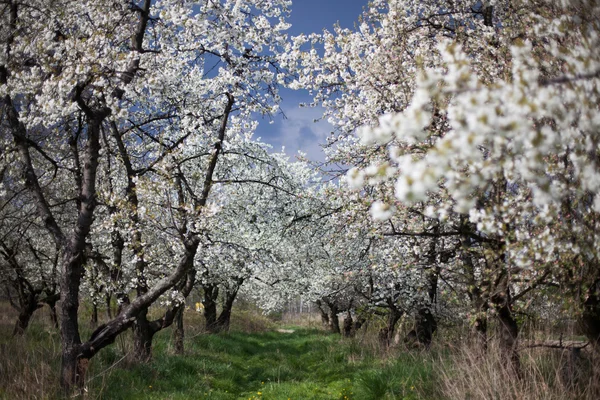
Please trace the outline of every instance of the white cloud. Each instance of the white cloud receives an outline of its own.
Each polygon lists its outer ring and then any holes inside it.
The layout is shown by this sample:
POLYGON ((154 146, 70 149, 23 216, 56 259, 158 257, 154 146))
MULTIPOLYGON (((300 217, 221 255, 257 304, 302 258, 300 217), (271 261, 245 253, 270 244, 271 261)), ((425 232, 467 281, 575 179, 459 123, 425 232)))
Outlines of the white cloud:
POLYGON ((260 136, 266 142, 271 144, 275 151, 280 151, 283 145, 287 154, 293 158, 301 151, 306 154, 309 159, 316 161, 324 161, 324 153, 319 145, 325 143, 327 137, 334 128, 324 120, 313 121, 322 117, 324 110, 320 107, 301 107, 295 106, 285 110, 284 111, 286 118, 281 118, 271 125, 266 121, 261 121, 257 130, 257 136, 260 136))

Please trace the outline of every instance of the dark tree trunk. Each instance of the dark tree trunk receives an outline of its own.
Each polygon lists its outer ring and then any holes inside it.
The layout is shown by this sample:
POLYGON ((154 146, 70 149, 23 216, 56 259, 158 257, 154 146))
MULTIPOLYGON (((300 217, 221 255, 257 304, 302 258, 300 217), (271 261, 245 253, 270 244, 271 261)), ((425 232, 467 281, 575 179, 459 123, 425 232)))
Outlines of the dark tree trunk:
MULTIPOLYGON (((186 307, 185 302, 178 306, 176 310, 175 309, 171 311, 172 318, 175 325, 173 333, 174 346, 176 354, 183 355, 184 353, 184 341, 185 337, 184 318, 184 314, 186 307)), ((194 269, 189 270, 182 286, 177 287, 185 298, 187 298, 191 292, 196 282, 195 278, 196 276, 196 270, 194 269)), ((163 319, 163 327, 168 326, 170 317, 168 311, 163 319)))
POLYGON ((390 346, 392 342, 397 322, 399 321, 403 314, 400 310, 393 306, 390 309, 385 327, 381 328, 379 332, 379 340, 381 345, 386 348, 390 346))
POLYGON ((57 315, 56 306, 56 301, 50 301, 52 302, 48 302, 50 313, 50 317, 52 324, 55 329, 59 329, 59 324, 57 315))
POLYGON ((216 327, 217 313, 217 305, 216 301, 218 297, 219 290, 216 285, 204 285, 204 314, 205 320, 206 330, 211 333, 216 333, 217 331, 216 327))
POLYGON ((133 327, 133 343, 134 341, 133 359, 142 363, 150 361, 152 357, 152 342, 154 334, 155 333, 150 323, 147 318, 147 309, 141 311, 135 320, 133 327))
POLYGON ((433 334, 437 329, 437 322, 433 314, 434 307, 437 302, 438 281, 441 269, 438 262, 438 255, 441 262, 446 262, 450 256, 442 252, 437 252, 437 244, 438 240, 436 236, 440 233, 440 225, 434 225, 432 233, 434 236, 429 242, 428 249, 426 255, 427 265, 424 269, 428 298, 419 305, 414 320, 414 329, 411 330, 404 339, 405 343, 410 343, 428 348, 432 340, 433 334))
POLYGON ((343 332, 344 337, 353 337, 355 332, 353 328, 354 328, 353 320, 350 311, 348 311, 345 318, 344 317, 343 332))
POLYGON ((17 299, 17 303, 14 302, 11 295, 11 291, 7 285, 6 289, 6 293, 11 306, 18 311, 18 314, 13 331, 13 336, 24 334, 35 311, 43 306, 43 302, 39 299, 43 289, 35 288, 29 280, 22 275, 23 267, 16 259, 17 251, 4 243, 0 241, 0 253, 4 259, 17 275, 16 279, 7 279, 11 287, 16 291, 17 299))
POLYGON ((228 332, 230 327, 230 322, 232 310, 239 288, 242 282, 239 282, 239 285, 234 289, 230 291, 226 291, 226 294, 222 310, 218 318, 217 317, 216 325, 219 332, 228 332))
POLYGON ((424 346, 429 347, 431 343, 433 334, 437 329, 437 322, 432 314, 428 308, 421 308, 418 312, 415 323, 415 335, 418 342, 424 346))
POLYGON ((81 343, 79 331, 78 315, 79 307, 79 288, 83 271, 83 267, 80 252, 72 251, 65 251, 65 262, 66 266, 61 277, 61 305, 60 310, 61 316, 60 321, 62 348, 61 386, 67 390, 70 390, 75 387, 82 388, 84 383, 87 361, 79 358, 79 347, 81 343))
POLYGON ((66 391, 70 391, 76 388, 80 389, 84 387, 89 361, 89 359, 79 357, 78 346, 72 346, 68 349, 63 349, 61 361, 61 382, 63 387, 66 391))
POLYGON ((364 315, 358 315, 354 322, 354 326, 353 328, 355 332, 359 331, 367 321, 364 315))
POLYGON ((173 335, 174 348, 175 354, 182 355, 184 354, 184 337, 185 337, 183 316, 184 314, 185 307, 181 306, 177 312, 175 318, 175 322, 174 326, 173 335))
POLYGON ((474 324, 473 331, 475 337, 475 341, 480 349, 487 352, 487 342, 488 344, 487 335, 488 326, 487 321, 487 317, 485 315, 476 317, 474 324))
POLYGON ((92 310, 90 322, 91 327, 94 329, 98 326, 98 308, 96 303, 94 302, 92 302, 92 310))
POLYGON ((338 315, 332 311, 330 315, 330 329, 332 333, 340 334, 341 332, 340 330, 339 319, 338 315))
POLYGON ((35 311, 38 307, 36 303, 36 305, 32 307, 33 306, 28 305, 20 310, 19 314, 17 318, 13 332, 13 336, 19 335, 23 335, 28 326, 32 316, 35 311))
MULTIPOLYGON (((167 309, 161 318, 151 321, 147 320, 147 308, 141 311, 138 315, 134 324, 134 356, 137 361, 142 362, 147 362, 151 360, 152 356, 152 343, 154 335, 158 332, 170 326, 176 321, 176 327, 174 332, 176 348, 179 354, 183 354, 184 350, 184 331, 183 312, 185 308, 185 303, 181 303, 167 309), (180 340, 177 340, 177 335, 179 335, 180 340)), ((181 277, 178 283, 174 287, 186 298, 191 291, 195 282, 195 276, 196 272, 193 268, 193 254, 190 254, 188 261, 189 263, 186 276, 181 277)))
POLYGON ((232 308, 224 308, 221 312, 218 317, 215 325, 216 329, 216 333, 223 332, 228 332, 230 327, 231 309, 232 308))
POLYGON ((106 309, 105 309, 108 321, 109 319, 110 321, 113 317, 113 315, 111 305, 111 299, 112 297, 108 292, 105 297, 105 305, 106 309))
POLYGON ((329 308, 329 328, 332 333, 340 334, 341 333, 338 314, 339 312, 337 305, 333 302, 328 302, 327 304, 329 308))
MULTIPOLYGON (((487 300, 490 288, 490 283, 488 279, 484 279, 479 283, 476 277, 476 269, 471 255, 469 251, 470 245, 468 237, 463 237, 461 240, 464 252, 461 256, 464 265, 467 282, 469 288, 467 292, 472 306, 472 312, 476 315, 472 331, 476 345, 484 352, 487 351, 487 332, 488 328, 487 321, 488 302, 487 300)), ((467 229, 471 228, 465 217, 461 217, 461 224, 467 229)))
MULTIPOLYGON (((37 301, 40 291, 35 291, 28 282, 21 282, 18 288, 19 292, 19 306, 13 305, 18 309, 19 313, 13 331, 13 336, 19 335, 23 335, 25 332, 35 311, 43 305, 37 301), (26 285, 29 289, 24 289, 26 285)), ((20 280, 24 280, 22 277, 20 280)))
POLYGON ((589 287, 585 300, 583 302, 583 310, 580 322, 581 327, 583 332, 596 350, 600 352, 600 279, 589 287))
POLYGON ((517 344, 519 330, 518 325, 513 316, 510 299, 510 294, 507 288, 506 293, 494 296, 492 300, 494 303, 499 324, 499 341, 502 354, 513 372, 519 377, 521 376, 521 371, 520 358, 518 353, 517 344))
MULTIPOLYGON (((415 327, 414 331, 416 340, 422 345, 428 348, 431 343, 433 335, 437 329, 437 322, 432 312, 432 307, 436 304, 437 300, 438 279, 440 271, 440 266, 433 266, 436 261, 436 242, 432 241, 428 257, 432 267, 427 271, 428 289, 429 307, 424 306, 419 309, 415 319, 415 327)), ((439 231, 437 226, 435 232, 439 231)))
POLYGON ((330 324, 329 316, 320 300, 316 300, 316 304, 319 310, 323 327, 328 328, 329 328, 330 324))

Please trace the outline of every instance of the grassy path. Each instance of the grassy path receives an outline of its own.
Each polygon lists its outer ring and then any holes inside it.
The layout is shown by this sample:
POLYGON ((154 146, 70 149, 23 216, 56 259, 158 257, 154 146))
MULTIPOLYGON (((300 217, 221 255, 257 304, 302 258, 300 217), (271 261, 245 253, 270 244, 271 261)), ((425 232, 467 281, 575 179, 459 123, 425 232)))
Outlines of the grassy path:
MULTIPOLYGON (((200 335, 187 341, 187 355, 181 356, 167 354, 168 337, 157 338, 154 362, 148 365, 116 366, 107 373, 91 382, 90 392, 100 394, 100 398, 109 399, 284 399, 300 400, 321 399, 403 399, 436 398, 432 363, 415 355, 403 354, 386 361, 374 355, 372 351, 356 341, 341 340, 339 336, 312 330, 297 330, 292 333, 272 332, 258 334, 236 333, 225 335, 200 335)), ((106 368, 120 358, 115 352, 105 351, 97 368, 106 368)))

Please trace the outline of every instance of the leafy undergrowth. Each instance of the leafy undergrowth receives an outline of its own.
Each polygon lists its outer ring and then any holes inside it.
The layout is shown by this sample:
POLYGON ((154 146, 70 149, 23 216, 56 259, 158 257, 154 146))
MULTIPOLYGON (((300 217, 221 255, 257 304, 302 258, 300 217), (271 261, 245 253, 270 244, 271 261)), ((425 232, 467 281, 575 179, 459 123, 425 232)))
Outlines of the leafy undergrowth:
POLYGON ((88 390, 93 397, 105 399, 311 399, 404 399, 437 398, 433 365, 430 357, 422 358, 417 355, 408 353, 386 358, 378 356, 357 341, 343 340, 338 336, 315 330, 300 329, 290 333, 273 332, 257 333, 234 333, 222 335, 199 335, 187 340, 186 356, 170 355, 168 334, 157 337, 153 363, 143 365, 126 365, 114 348, 103 351, 95 362, 88 390))

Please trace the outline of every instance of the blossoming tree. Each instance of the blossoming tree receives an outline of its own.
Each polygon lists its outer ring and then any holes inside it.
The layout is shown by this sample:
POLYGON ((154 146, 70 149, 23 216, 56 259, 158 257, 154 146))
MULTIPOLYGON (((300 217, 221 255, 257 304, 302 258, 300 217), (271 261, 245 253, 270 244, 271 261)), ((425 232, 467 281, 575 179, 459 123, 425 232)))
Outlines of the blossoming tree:
POLYGON ((596 138, 598 115, 598 8, 593 2, 577 1, 572 3, 530 2, 419 2, 395 0, 371 2, 356 31, 338 28, 332 33, 294 38, 284 59, 298 73, 295 86, 311 89, 326 108, 326 115, 340 133, 331 139, 330 160, 353 166, 347 173, 347 183, 370 196, 374 194, 371 211, 374 218, 388 221, 390 235, 418 238, 445 238, 452 241, 448 255, 457 274, 466 277, 461 286, 472 302, 475 329, 484 334, 489 311, 498 317, 502 342, 518 368, 516 345, 518 330, 513 307, 545 283, 557 283, 578 300, 582 322, 590 339, 597 344, 599 336, 597 229, 596 138), (420 226, 406 224, 416 215, 423 216, 420 226), (323 53, 305 46, 323 46, 323 53))
POLYGON ((270 57, 282 45, 288 1, 203 1, 195 8, 188 2, 147 0, 142 2, 114 1, 59 3, 49 1, 7 2, 0 13, 2 27, 0 65, 0 95, 2 99, 2 143, 2 168, 33 197, 39 217, 61 252, 60 272, 62 360, 61 381, 65 388, 83 384, 87 361, 132 324, 143 348, 148 328, 146 313, 148 306, 183 279, 192 266, 201 240, 195 222, 202 219, 211 189, 213 174, 228 135, 243 130, 251 111, 271 111, 276 95, 277 72, 270 57), (117 316, 98 328, 87 341, 81 341, 78 321, 79 293, 86 264, 93 259, 112 259, 109 266, 117 276, 123 264, 132 260, 136 298, 126 302, 117 316), (143 220, 144 209, 159 202, 145 198, 139 184, 151 186, 161 181, 173 190, 156 194, 169 204, 180 201, 182 206, 174 224, 178 245, 170 247, 180 260, 163 265, 157 279, 148 279, 149 258, 143 220), (202 164, 199 191, 178 192, 183 196, 170 195, 185 187, 178 170, 194 162, 202 164), (99 257, 95 254, 111 248, 111 257, 99 257), (99 219, 117 226, 99 226, 94 221, 99 219), (202 149, 201 153, 186 154, 185 149, 202 149))

